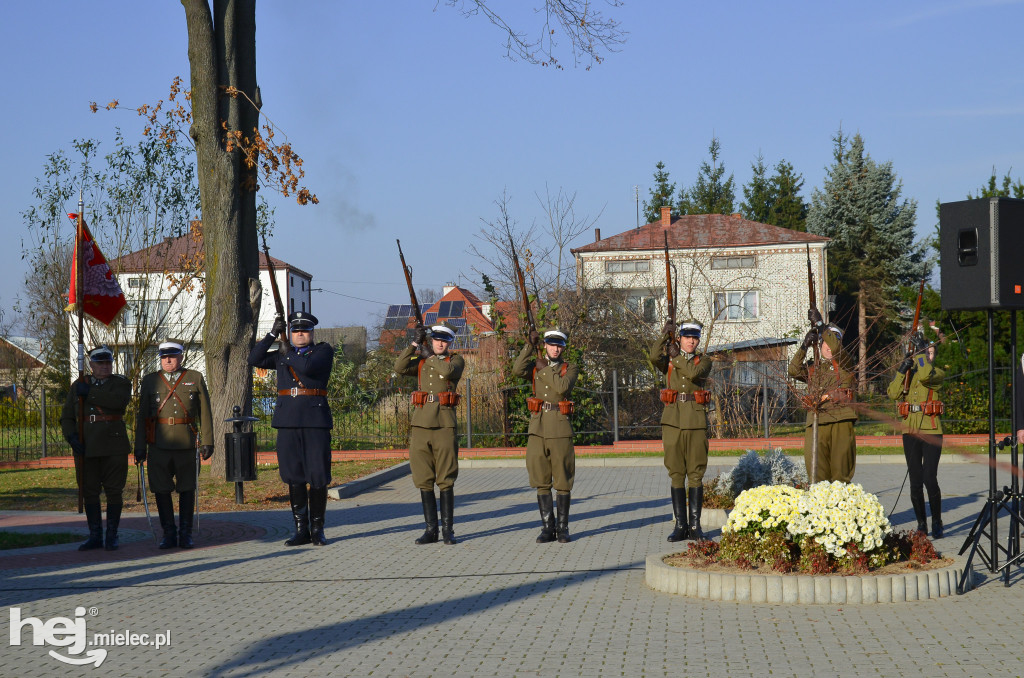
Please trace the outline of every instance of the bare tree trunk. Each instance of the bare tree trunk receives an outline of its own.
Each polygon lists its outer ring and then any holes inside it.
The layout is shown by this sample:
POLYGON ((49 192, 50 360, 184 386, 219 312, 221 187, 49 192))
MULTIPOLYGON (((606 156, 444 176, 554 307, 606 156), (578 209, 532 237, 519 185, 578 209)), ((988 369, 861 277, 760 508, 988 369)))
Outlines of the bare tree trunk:
POLYGON ((866 389, 867 379, 867 317, 863 289, 857 293, 858 323, 858 355, 857 376, 858 380, 857 389, 858 393, 864 393, 866 389))
MULTIPOLYGON (((255 201, 256 171, 245 168, 239 150, 228 151, 221 122, 249 137, 258 124, 258 109, 243 97, 225 95, 223 87, 233 86, 260 105, 255 68, 255 0, 214 0, 212 13, 208 0, 182 0, 187 23, 193 121, 190 133, 196 144, 205 251, 206 305, 203 343, 217 441, 231 428, 223 422, 238 404, 245 415, 251 413, 252 389, 251 372, 247 362, 259 309, 258 254, 255 201)), ((224 477, 224 455, 214 455, 214 474, 224 477)))

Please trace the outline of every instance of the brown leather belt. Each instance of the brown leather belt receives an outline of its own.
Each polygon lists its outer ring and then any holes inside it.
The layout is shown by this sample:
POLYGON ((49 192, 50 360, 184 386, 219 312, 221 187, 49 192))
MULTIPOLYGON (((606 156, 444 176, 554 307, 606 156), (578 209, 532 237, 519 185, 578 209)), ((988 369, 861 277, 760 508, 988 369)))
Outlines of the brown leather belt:
POLYGON ((195 420, 191 417, 177 418, 172 417, 166 418, 162 418, 158 417, 154 418, 156 422, 160 424, 171 425, 177 425, 190 424, 195 420))
POLYGON ((89 423, 119 421, 123 420, 123 415, 117 414, 119 415, 90 415, 85 419, 89 423))
POLYGON ((541 406, 543 410, 548 411, 555 411, 559 410, 559 405, 556 403, 550 403, 544 402, 541 406))
POLYGON ((278 395, 283 396, 327 396, 327 391, 324 389, 319 389, 299 388, 295 387, 290 389, 282 389, 278 391, 278 395))

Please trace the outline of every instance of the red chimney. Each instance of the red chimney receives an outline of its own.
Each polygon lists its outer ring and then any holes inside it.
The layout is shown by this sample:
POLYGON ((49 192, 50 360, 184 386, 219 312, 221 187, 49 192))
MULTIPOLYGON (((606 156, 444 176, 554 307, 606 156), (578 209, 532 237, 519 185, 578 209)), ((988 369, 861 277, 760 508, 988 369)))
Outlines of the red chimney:
POLYGON ((662 206, 661 209, 661 225, 666 228, 670 227, 671 221, 671 206, 662 206))
POLYGON ((600 228, 595 228, 595 242, 597 242, 601 240, 601 233, 600 228))

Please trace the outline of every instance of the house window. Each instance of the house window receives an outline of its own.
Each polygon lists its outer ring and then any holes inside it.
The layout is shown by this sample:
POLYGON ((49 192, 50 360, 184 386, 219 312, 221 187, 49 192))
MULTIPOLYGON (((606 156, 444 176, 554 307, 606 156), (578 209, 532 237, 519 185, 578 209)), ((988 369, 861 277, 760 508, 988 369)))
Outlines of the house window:
POLYGON ((716 292, 714 298, 714 308, 716 320, 738 322, 756 320, 759 316, 759 296, 756 290, 732 291, 716 292))
POLYGON ((756 268, 756 258, 753 256, 713 256, 711 263, 712 269, 731 269, 756 268))
POLYGON ((655 321, 656 305, 654 297, 648 294, 640 293, 629 293, 626 298, 626 307, 633 316, 641 318, 645 322, 651 323, 655 321))
POLYGON ((143 301, 129 301, 124 310, 124 323, 126 327, 158 327, 166 318, 170 302, 154 300, 145 300, 143 301))
POLYGON ((290 286, 293 287, 294 287, 294 276, 290 276, 290 286))
POLYGON ((145 278, 128 278, 128 288, 141 288, 145 287, 145 278))
POLYGON ((302 302, 301 303, 301 311, 304 312, 306 311, 306 306, 304 301, 302 302))
POLYGON ((305 280, 300 280, 300 283, 301 291, 305 291, 305 280))
POLYGON ((630 260, 628 261, 605 261, 606 273, 626 273, 649 272, 650 268, 650 260, 630 260))

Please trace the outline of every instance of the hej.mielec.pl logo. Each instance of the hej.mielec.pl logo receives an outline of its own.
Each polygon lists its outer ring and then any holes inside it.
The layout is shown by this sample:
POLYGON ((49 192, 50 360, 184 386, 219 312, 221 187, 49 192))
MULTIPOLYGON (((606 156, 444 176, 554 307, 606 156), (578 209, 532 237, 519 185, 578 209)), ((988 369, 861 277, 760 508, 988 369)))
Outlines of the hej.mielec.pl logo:
MULTIPOLYGON (((73 618, 54 617, 44 621, 36 617, 22 617, 21 607, 10 607, 9 642, 10 646, 20 646, 23 641, 23 634, 30 635, 32 645, 65 648, 65 654, 49 649, 50 656, 64 663, 75 665, 93 664, 98 668, 106 658, 108 651, 103 646, 151 646, 158 649, 171 643, 171 631, 153 634, 113 630, 92 634, 91 641, 86 628, 87 608, 76 606, 73 618)), ((95 608, 89 608, 88 614, 95 617, 99 612, 95 608)))

